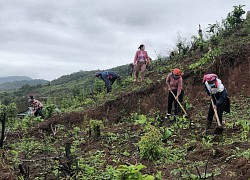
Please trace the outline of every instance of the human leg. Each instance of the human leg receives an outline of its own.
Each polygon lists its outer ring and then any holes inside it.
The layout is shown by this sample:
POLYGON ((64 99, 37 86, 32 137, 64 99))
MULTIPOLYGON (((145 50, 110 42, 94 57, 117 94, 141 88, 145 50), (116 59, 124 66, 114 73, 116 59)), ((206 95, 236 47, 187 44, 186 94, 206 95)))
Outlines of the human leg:
POLYGON ((217 111, 220 123, 222 124, 222 118, 223 112, 225 109, 226 104, 226 100, 223 101, 225 102, 221 103, 223 104, 217 105, 217 111))
POLYGON ((175 98, 174 97, 171 92, 169 92, 168 97, 168 114, 171 114, 172 106, 172 104, 175 98))
POLYGON ((36 117, 41 116, 43 119, 44 117, 44 116, 42 112, 42 108, 38 108, 34 114, 36 117))
POLYGON ((141 64, 141 81, 145 80, 144 79, 146 67, 146 63, 142 62, 140 62, 141 64))
MULTIPOLYGON (((175 115, 176 115, 181 111, 180 106, 176 100, 175 100, 174 104, 175 103, 174 107, 175 105, 175 115)), ((184 92, 183 89, 178 97, 179 102, 181 103, 183 100, 184 92)), ((177 91, 173 91, 173 92, 175 95, 176 96, 177 95, 177 91)))
POLYGON ((210 104, 207 117, 207 122, 206 129, 209 129, 211 126, 213 120, 214 112, 211 102, 210 104))
POLYGON ((138 61, 137 64, 136 63, 134 71, 135 81, 138 81, 138 79, 140 68, 140 64, 138 61))
POLYGON ((106 83, 107 93, 110 93, 112 90, 112 86, 110 80, 107 80, 106 83))

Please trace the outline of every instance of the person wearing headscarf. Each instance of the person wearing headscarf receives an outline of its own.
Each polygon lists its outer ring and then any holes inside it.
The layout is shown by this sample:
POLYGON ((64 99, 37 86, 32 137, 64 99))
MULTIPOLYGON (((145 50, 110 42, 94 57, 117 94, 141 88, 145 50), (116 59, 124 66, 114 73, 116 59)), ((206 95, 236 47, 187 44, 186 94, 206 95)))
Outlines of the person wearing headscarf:
MULTIPOLYGON (((222 125, 222 116, 224 111, 229 112, 230 112, 230 100, 229 100, 227 91, 222 82, 218 77, 216 74, 205 74, 203 78, 203 82, 207 93, 212 99, 216 107, 216 109, 219 119, 219 120, 222 125)), ((206 130, 208 130, 211 126, 213 120, 214 112, 212 104, 212 102, 211 101, 209 108, 207 118, 206 130)))

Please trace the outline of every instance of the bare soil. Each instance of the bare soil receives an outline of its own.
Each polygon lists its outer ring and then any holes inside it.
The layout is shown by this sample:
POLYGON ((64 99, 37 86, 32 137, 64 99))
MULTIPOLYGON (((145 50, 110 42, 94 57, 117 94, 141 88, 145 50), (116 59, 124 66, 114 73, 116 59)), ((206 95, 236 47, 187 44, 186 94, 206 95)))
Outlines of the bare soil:
MULTIPOLYGON (((124 124, 124 118, 128 117, 131 113, 140 111, 141 114, 148 114, 149 112, 158 111, 163 115, 166 113, 167 105, 167 93, 164 80, 156 81, 162 75, 155 75, 153 74, 149 77, 155 79, 155 83, 144 89, 136 92, 124 92, 115 100, 106 102, 103 106, 88 109, 83 112, 73 112, 55 116, 43 122, 38 124, 29 131, 30 135, 38 138, 43 136, 41 132, 52 133, 51 127, 57 124, 61 124, 65 125, 67 129, 71 129, 72 125, 77 126, 87 125, 89 119, 95 119, 106 120, 107 124, 104 129, 103 133, 108 132, 124 134, 128 129, 136 133, 140 133, 141 127, 130 123, 124 124)), ((219 166, 225 170, 213 179, 228 180, 229 174, 233 179, 246 180, 250 177, 250 162, 243 157, 227 160, 230 151, 236 147, 244 149, 250 149, 249 143, 240 142, 242 143, 232 144, 227 146, 215 145, 215 152, 211 154, 211 150, 206 150, 202 149, 200 144, 196 144, 189 148, 193 150, 187 154, 187 159, 192 162, 199 161, 208 161, 208 169, 214 169, 219 166)), ((217 70, 214 73, 220 74, 220 78, 227 89, 231 97, 250 97, 250 54, 246 54, 237 65, 233 67, 220 64, 216 64, 214 68, 217 70)), ((194 106, 190 112, 190 118, 194 121, 199 121, 205 126, 206 119, 197 118, 196 113, 201 110, 205 115, 208 107, 208 99, 201 81, 203 76, 184 74, 185 95, 194 106)), ((149 174, 154 174, 158 171, 162 171, 162 176, 166 179, 175 179, 170 175, 170 171, 176 167, 174 164, 170 165, 158 165, 146 160, 142 160, 138 157, 130 156, 125 156, 121 154, 120 157, 122 164, 135 164, 139 162, 143 164, 148 168, 144 171, 149 174)), ((108 164, 115 166, 119 164, 112 161, 113 153, 113 149, 104 145, 101 140, 97 141, 90 138, 85 144, 81 144, 84 153, 97 150, 103 150, 106 155, 104 161, 108 164)), ((13 171, 0 163, 0 179, 16 179, 16 175, 13 171)), ((132 138, 122 146, 117 144, 116 147, 125 148, 131 153, 137 150, 135 143, 139 142, 140 136, 132 138)), ((239 133, 239 128, 224 131, 227 137, 234 133, 239 133)), ((181 147, 183 144, 182 139, 174 143, 181 147)), ((192 133, 192 128, 184 131, 187 135, 192 133)), ((202 173, 205 168, 199 169, 202 173)), ((225 63, 226 59, 221 61, 225 63)), ((165 122, 166 127, 169 124, 165 122)))

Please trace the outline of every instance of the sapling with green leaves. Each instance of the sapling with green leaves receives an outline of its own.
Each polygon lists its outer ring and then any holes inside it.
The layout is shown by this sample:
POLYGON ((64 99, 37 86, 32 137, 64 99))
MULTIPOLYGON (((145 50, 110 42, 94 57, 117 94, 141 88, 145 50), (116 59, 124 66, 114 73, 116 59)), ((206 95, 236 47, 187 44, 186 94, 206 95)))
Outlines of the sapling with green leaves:
POLYGON ((162 133, 161 135, 160 131, 157 128, 153 126, 149 126, 148 130, 142 138, 141 136, 141 139, 138 144, 139 148, 139 153, 141 158, 143 158, 154 161, 155 160, 159 159, 163 154, 162 133))
POLYGON ((154 176, 145 174, 144 176, 140 171, 144 168, 147 167, 141 164, 137 164, 135 165, 121 165, 117 168, 117 172, 116 172, 115 176, 117 180, 124 180, 122 179, 131 180, 153 180, 155 179, 154 176))
POLYGON ((95 139, 99 139, 101 136, 101 129, 103 126, 103 122, 101 120, 97 120, 91 119, 89 123, 90 125, 90 135, 93 135, 95 139))

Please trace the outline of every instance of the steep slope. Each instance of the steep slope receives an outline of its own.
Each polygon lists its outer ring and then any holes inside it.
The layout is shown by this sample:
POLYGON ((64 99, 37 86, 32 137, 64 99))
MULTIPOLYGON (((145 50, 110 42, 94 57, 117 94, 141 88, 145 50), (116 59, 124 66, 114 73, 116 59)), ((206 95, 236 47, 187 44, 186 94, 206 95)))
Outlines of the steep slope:
MULTIPOLYGON (((207 49, 170 61, 160 63, 154 67, 153 71, 148 72, 146 82, 136 84, 129 82, 129 88, 105 96, 104 102, 93 106, 80 108, 75 112, 69 112, 54 116, 32 127, 23 125, 26 131, 9 134, 8 146, 10 150, 21 147, 20 160, 16 156, 16 150, 12 153, 6 152, 12 165, 20 161, 24 167, 29 167, 31 178, 38 177, 52 179, 58 177, 75 176, 81 179, 116 179, 112 175, 117 173, 119 165, 129 165, 128 172, 135 165, 141 163, 147 167, 142 170, 142 174, 151 174, 155 176, 162 176, 162 179, 200 179, 204 178, 225 180, 232 179, 247 180, 250 176, 250 143, 249 139, 250 135, 249 129, 250 79, 250 19, 247 20, 242 28, 227 36, 215 49, 220 49, 222 53, 199 66, 195 69, 191 69, 192 65, 200 62, 209 53, 207 49), (220 136, 215 135, 211 132, 204 136, 200 134, 204 128, 209 101, 203 87, 202 80, 203 74, 212 72, 218 75, 230 94, 232 106, 231 113, 224 116, 226 121, 224 134, 220 136), (176 122, 163 120, 167 105, 167 91, 165 85, 165 78, 173 67, 180 67, 186 72, 183 76, 185 87, 185 105, 188 109, 192 123, 190 128, 188 119, 179 116, 176 122), (138 143, 143 139, 150 139, 148 132, 154 132, 159 129, 160 142, 165 152, 153 161, 142 158, 138 143), (90 119, 101 120, 103 126, 100 126, 101 137, 95 137, 93 126, 101 122, 90 119), (67 159, 64 154, 65 144, 71 144, 73 156, 67 159)), ((151 139, 154 143, 157 138, 151 139)))

